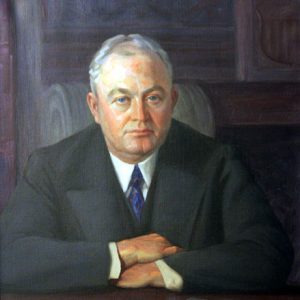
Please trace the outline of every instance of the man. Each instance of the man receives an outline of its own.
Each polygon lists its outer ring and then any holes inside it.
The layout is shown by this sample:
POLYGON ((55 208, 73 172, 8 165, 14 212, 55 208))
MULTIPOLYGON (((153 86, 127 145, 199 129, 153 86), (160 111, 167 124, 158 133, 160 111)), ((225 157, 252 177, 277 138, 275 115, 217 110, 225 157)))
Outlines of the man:
POLYGON ((111 284, 126 288, 135 288, 147 286, 162 287, 177 291, 238 291, 265 290, 283 286, 288 274, 292 258, 292 251, 288 240, 263 197, 231 148, 213 140, 172 119, 172 113, 178 96, 172 84, 172 68, 167 55, 156 42, 139 35, 118 36, 105 41, 90 65, 91 91, 87 96, 87 102, 96 123, 79 133, 55 145, 38 150, 30 158, 23 177, 1 219, 2 233, 2 285, 7 290, 51 291, 68 290, 76 288, 97 288, 111 284))

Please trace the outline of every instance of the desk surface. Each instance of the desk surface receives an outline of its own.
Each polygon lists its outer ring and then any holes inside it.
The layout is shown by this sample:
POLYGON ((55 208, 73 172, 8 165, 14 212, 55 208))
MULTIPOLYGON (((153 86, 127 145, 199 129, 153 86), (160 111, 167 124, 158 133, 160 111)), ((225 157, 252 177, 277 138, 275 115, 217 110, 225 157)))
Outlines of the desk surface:
POLYGON ((174 293, 161 289, 143 288, 145 289, 112 289, 95 292, 56 294, 40 295, 26 295, 6 294, 1 296, 1 300, 48 300, 52 299, 59 300, 99 300, 103 299, 114 300, 119 299, 142 300, 146 299, 165 300, 291 300, 300 299, 300 291, 296 289, 282 292, 242 294, 200 294, 202 293, 186 294, 174 293))

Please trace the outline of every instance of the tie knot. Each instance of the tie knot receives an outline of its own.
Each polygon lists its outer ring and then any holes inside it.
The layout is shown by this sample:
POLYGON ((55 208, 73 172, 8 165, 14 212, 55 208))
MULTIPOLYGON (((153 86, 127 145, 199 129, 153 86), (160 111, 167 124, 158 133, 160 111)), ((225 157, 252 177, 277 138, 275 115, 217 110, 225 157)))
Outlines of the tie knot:
POLYGON ((134 185, 138 185, 140 186, 143 182, 143 176, 138 166, 139 165, 135 165, 132 175, 131 180, 131 184, 134 185))

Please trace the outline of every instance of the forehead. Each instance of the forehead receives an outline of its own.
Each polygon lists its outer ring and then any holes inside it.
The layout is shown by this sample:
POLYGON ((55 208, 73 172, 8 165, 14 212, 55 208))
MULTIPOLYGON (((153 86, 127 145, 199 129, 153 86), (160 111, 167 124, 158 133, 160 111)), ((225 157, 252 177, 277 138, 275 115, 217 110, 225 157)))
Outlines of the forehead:
MULTIPOLYGON (((130 71, 140 73, 141 76, 143 72, 148 73, 152 71, 157 70, 164 75, 168 74, 167 68, 160 58, 156 53, 141 49, 131 44, 123 43, 115 48, 113 52, 108 56, 102 66, 101 71, 102 75, 107 75, 105 74, 110 73, 112 69, 119 69, 124 68, 130 71)), ((151 75, 154 75, 153 71, 151 75)))
POLYGON ((101 92, 107 93, 116 88, 125 88, 136 92, 136 89, 143 90, 150 88, 156 85, 162 86, 165 90, 169 90, 172 84, 169 74, 165 65, 157 54, 143 51, 134 47, 122 47, 108 56, 101 68, 97 88, 101 92))

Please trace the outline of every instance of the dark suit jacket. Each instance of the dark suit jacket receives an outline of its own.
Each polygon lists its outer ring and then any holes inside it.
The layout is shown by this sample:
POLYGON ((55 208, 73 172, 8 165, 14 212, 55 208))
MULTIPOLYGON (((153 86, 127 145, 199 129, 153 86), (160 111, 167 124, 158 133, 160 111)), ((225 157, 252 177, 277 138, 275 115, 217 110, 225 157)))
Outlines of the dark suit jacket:
POLYGON ((254 290, 278 287, 284 284, 291 264, 292 252, 289 242, 262 195, 230 147, 220 144, 174 120, 165 144, 160 148, 156 168, 143 212, 141 225, 137 223, 119 185, 99 126, 95 124, 81 132, 55 145, 38 150, 30 158, 23 177, 1 219, 2 233, 2 284, 5 289, 40 291, 65 290, 76 288, 94 288, 106 286, 110 264, 108 243, 156 231, 187 251, 165 258, 166 263, 183 276, 185 290, 215 291, 228 290, 254 290))

